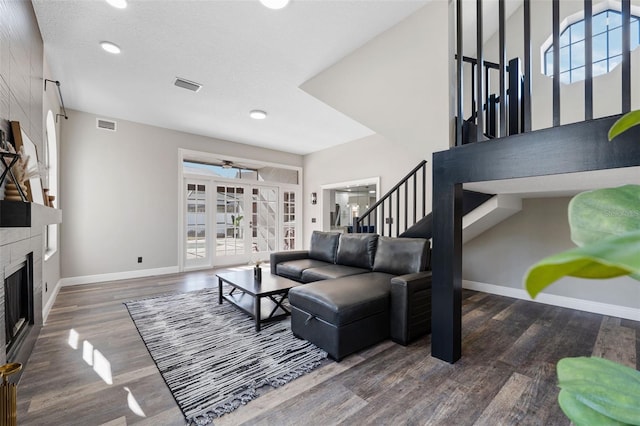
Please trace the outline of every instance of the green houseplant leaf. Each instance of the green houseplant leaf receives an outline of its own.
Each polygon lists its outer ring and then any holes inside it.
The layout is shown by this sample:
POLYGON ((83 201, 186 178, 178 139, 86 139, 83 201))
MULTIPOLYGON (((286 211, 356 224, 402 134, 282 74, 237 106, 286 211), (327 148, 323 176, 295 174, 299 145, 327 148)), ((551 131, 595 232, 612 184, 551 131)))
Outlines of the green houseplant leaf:
POLYGON ((577 357, 579 358, 564 358, 558 362, 557 369, 559 385, 562 390, 559 399, 561 407, 567 416, 577 424, 623 424, 640 425, 640 372, 608 360, 600 358, 577 357), (606 422, 599 421, 599 415, 607 418, 606 422))
POLYGON ((597 242, 603 239, 633 231, 640 230, 640 185, 626 185, 616 188, 609 188, 583 192, 574 197, 569 204, 569 221, 571 229, 571 238, 576 245, 581 246, 597 242))
POLYGON ((610 141, 614 138, 627 130, 632 127, 640 124, 640 110, 635 110, 637 111, 632 111, 624 115, 615 122, 609 130, 608 137, 610 141))
POLYGON ((577 426, 603 425, 616 426, 626 426, 628 423, 619 422, 609 418, 605 415, 601 414, 578 400, 578 397, 574 394, 564 389, 559 392, 558 401, 561 408, 565 415, 577 426))
POLYGON ((525 276, 525 287, 533 299, 546 287, 564 276, 599 279, 616 277, 631 274, 640 274, 640 231, 635 231, 619 236, 611 237, 590 245, 573 249, 545 258, 531 267, 525 276))

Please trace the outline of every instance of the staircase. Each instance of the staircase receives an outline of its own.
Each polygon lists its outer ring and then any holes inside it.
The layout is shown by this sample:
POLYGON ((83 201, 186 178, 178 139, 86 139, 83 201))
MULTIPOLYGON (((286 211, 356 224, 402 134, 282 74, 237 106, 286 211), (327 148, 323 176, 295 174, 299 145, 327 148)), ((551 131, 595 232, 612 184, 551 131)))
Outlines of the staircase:
MULTIPOLYGON (((431 239, 433 232, 432 212, 426 213, 426 202, 424 194, 432 188, 426 188, 426 167, 427 161, 423 160, 397 184, 374 204, 361 216, 354 219, 354 226, 357 232, 371 233, 376 232, 380 235, 385 236, 405 238, 422 238, 431 239)), ((516 213, 522 209, 522 200, 518 197, 500 194, 496 195, 466 190, 463 190, 463 242, 467 242, 516 213)))

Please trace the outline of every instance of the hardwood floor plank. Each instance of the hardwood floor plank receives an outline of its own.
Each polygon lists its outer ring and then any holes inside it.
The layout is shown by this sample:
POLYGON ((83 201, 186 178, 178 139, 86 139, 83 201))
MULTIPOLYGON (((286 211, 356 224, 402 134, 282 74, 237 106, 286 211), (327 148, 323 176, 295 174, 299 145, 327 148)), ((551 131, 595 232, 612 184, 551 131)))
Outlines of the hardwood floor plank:
POLYGON ((569 420, 565 417, 557 403, 557 397, 559 390, 557 386, 556 372, 556 368, 555 364, 545 363, 539 363, 528 386, 522 394, 515 408, 510 414, 511 424, 541 426, 554 425, 561 426, 570 424, 569 420))
POLYGON ((303 423, 311 425, 321 425, 336 424, 349 417, 354 413, 358 412, 368 403, 340 384, 323 382, 323 383, 304 392, 297 397, 288 400, 277 406, 271 411, 255 418, 245 424, 270 426, 275 424, 282 425, 299 425, 303 423))
POLYGON ((474 424, 477 425, 485 425, 489 424, 496 425, 502 425, 513 424, 514 419, 511 419, 509 414, 518 404, 520 398, 530 384, 531 380, 529 377, 516 373, 510 376, 508 380, 478 418, 474 424))
POLYGON ((605 358, 633 368, 637 367, 636 338, 636 330, 626 327, 621 326, 621 319, 605 316, 602 320, 600 328, 592 354, 593 356, 605 358))
POLYGON ((118 418, 107 422, 100 425, 101 426, 127 426, 126 417, 120 417, 118 418))

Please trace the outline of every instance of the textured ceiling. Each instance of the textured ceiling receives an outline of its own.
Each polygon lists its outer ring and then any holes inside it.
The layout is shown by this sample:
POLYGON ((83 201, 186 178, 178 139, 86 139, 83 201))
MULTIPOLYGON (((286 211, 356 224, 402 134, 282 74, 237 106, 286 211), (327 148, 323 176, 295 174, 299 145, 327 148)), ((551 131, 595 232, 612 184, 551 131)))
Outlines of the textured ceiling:
POLYGON ((276 11, 265 8, 257 0, 161 1, 157 0, 131 1, 126 9, 115 9, 102 0, 33 0, 34 7, 44 41, 47 61, 51 70, 50 78, 60 80, 66 107, 110 118, 123 119, 228 140, 301 154, 309 153, 371 134, 369 129, 319 101, 298 88, 301 84, 417 10, 429 0, 293 0, 287 8, 276 11), (203 84, 203 88, 196 94, 172 85, 176 76, 203 84), (121 46, 121 55, 106 54, 98 45, 105 39, 121 46), (247 116, 251 109, 265 110, 269 113, 267 120, 252 120, 247 116))

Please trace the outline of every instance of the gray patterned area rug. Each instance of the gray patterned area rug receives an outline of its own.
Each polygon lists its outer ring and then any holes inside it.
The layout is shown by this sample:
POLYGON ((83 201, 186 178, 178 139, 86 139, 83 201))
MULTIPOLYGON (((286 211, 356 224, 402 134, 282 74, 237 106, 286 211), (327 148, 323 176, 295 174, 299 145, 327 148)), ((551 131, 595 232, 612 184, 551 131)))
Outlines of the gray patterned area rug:
POLYGON ((263 325, 262 330, 256 333, 254 323, 248 316, 226 302, 219 306, 217 288, 160 296, 141 300, 124 302, 141 336, 165 381, 189 424, 205 425, 259 396, 259 389, 264 386, 278 387, 318 367, 327 356, 326 352, 303 340, 295 338, 291 332, 289 319, 263 325))

